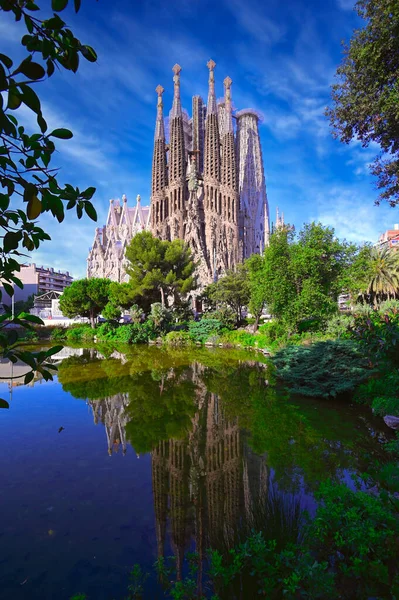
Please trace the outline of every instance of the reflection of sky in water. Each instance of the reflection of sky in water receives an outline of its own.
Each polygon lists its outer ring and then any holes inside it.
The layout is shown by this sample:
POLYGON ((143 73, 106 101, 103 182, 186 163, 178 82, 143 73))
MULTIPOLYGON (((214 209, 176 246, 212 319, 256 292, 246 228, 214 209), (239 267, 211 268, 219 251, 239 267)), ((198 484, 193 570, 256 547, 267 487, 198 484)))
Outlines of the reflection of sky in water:
MULTIPOLYGON (((158 555, 150 453, 138 457, 129 444, 125 456, 120 448, 109 457, 104 426, 101 422, 94 426, 92 409, 86 402, 66 393, 57 381, 26 387, 20 386, 13 389, 10 409, 0 411, 0 419, 2 492, 0 498, 0 600, 32 600, 69 599, 72 594, 81 591, 96 600, 123 597, 126 593, 128 568, 138 561, 148 570, 158 555), (66 428, 58 434, 59 427, 66 428)), ((256 456, 244 442, 252 433, 239 434, 237 427, 224 426, 231 443, 228 457, 215 437, 211 409, 195 418, 189 446, 186 442, 164 442, 163 450, 154 462, 154 476, 164 477, 173 472, 186 472, 186 487, 170 483, 172 491, 167 494, 157 493, 157 516, 167 509, 173 517, 173 506, 179 503, 172 490, 186 489, 185 503, 192 519, 198 518, 199 498, 214 498, 214 512, 210 517, 211 522, 239 518, 256 490, 269 488, 276 475, 271 467, 264 468, 264 458, 256 456), (224 506, 218 505, 217 497, 223 469, 230 483, 223 483, 224 506), (212 469, 205 466, 207 459, 205 446, 214 452, 212 469), (170 455, 172 446, 183 457, 180 465, 170 455)), ((315 506, 312 493, 299 470, 296 476, 301 507, 314 514, 315 506)), ((169 525, 186 549, 193 548, 193 526, 186 522, 184 531, 177 533, 176 524, 169 525)), ((177 548, 165 534, 165 555, 169 555, 177 548)), ((0 397, 8 398, 8 387, 4 383, 0 387, 0 397)), ((369 432, 359 418, 356 427, 363 426, 363 443, 369 432)), ((280 480, 275 487, 284 493, 284 484, 280 480)), ((343 472, 345 482, 351 483, 349 472, 343 472)), ((215 411, 215 395, 209 405, 215 411)))

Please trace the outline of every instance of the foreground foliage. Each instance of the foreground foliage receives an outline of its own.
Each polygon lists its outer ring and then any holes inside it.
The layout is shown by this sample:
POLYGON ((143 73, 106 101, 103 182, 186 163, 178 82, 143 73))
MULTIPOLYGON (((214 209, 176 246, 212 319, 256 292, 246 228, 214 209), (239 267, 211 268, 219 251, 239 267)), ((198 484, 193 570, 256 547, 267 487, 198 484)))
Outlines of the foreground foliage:
POLYGON ((277 373, 291 389, 295 393, 313 397, 328 398, 340 396, 353 392, 358 385, 370 376, 370 370, 368 360, 364 356, 360 348, 355 342, 348 340, 339 340, 333 341, 329 340, 324 342, 317 342, 309 346, 289 346, 276 353, 272 359, 277 369, 277 373))
MULTIPOLYGON (((38 91, 38 84, 52 77, 56 70, 64 69, 74 72, 78 70, 80 56, 93 63, 97 59, 95 51, 89 46, 82 44, 58 14, 67 6, 68 0, 59 1, 53 0, 52 9, 56 12, 47 18, 38 17, 39 6, 29 0, 0 0, 0 9, 5 16, 15 20, 22 29, 18 61, 5 54, 0 54, 0 224, 2 231, 2 245, 0 249, 0 278, 7 294, 13 296, 14 286, 23 287, 18 275, 23 252, 34 250, 51 237, 36 221, 43 213, 50 213, 59 223, 63 221, 66 210, 75 209, 79 220, 84 213, 96 221, 96 211, 90 201, 95 191, 94 186, 82 190, 69 184, 61 185, 57 178, 57 170, 51 162, 56 152, 55 139, 69 140, 73 136, 72 132, 62 127, 49 132, 38 91), (38 131, 28 131, 20 124, 19 115, 25 110, 31 111, 36 118, 38 131)), ((2 357, 15 362, 19 360, 29 365, 32 370, 27 377, 33 378, 33 371, 39 371, 44 377, 52 378, 50 365, 46 360, 52 356, 47 352, 36 354, 18 350, 16 335, 12 332, 0 337, 2 357)), ((8 321, 25 328, 42 321, 21 311, 13 321, 11 310, 1 317, 2 328, 8 321)), ((80 0, 74 1, 75 12, 79 12, 80 0)))
POLYGON ((333 107, 326 111, 333 129, 333 134, 346 144, 359 139, 365 148, 373 143, 378 144, 383 154, 375 159, 370 171, 377 177, 377 186, 380 191, 379 200, 386 200, 394 207, 399 201, 399 120, 398 109, 399 51, 399 3, 395 0, 359 0, 356 4, 357 13, 366 21, 364 27, 355 31, 349 45, 344 47, 344 58, 337 72, 338 82, 332 86, 333 107))

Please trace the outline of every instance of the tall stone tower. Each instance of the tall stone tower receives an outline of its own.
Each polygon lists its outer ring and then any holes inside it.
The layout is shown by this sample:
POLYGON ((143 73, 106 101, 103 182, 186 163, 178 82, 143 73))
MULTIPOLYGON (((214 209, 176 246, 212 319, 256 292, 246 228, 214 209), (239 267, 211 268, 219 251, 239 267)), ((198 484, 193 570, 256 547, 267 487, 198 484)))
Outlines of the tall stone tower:
POLYGON ((258 127, 259 115, 255 110, 245 109, 236 113, 237 127, 238 180, 240 200, 240 233, 243 244, 243 259, 248 258, 252 253, 263 253, 264 246, 268 244, 270 231, 269 209, 267 199, 261 146, 258 127))
POLYGON ((224 99, 217 104, 215 86, 215 61, 209 60, 207 64, 209 74, 207 107, 200 96, 194 96, 192 104, 192 120, 188 120, 187 113, 182 110, 180 94, 180 78, 181 68, 178 64, 173 67, 173 103, 169 121, 169 146, 166 141, 163 117, 162 86, 156 88, 158 97, 153 159, 151 202, 151 226, 153 234, 163 239, 183 238, 191 247, 198 267, 199 281, 202 287, 215 280, 254 252, 261 253, 268 242, 269 230, 269 216, 258 127, 258 114, 250 108, 233 115, 231 92, 232 80, 227 76, 224 81, 224 99), (234 119, 238 124, 235 132, 234 119))

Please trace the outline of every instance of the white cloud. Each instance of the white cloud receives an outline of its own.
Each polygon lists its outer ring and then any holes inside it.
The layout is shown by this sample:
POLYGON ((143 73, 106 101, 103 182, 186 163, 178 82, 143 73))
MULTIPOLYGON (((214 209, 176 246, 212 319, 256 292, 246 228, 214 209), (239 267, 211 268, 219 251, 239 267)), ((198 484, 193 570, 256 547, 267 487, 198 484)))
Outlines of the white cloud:
POLYGON ((356 0, 337 0, 337 3, 339 7, 343 10, 349 11, 353 10, 356 0))

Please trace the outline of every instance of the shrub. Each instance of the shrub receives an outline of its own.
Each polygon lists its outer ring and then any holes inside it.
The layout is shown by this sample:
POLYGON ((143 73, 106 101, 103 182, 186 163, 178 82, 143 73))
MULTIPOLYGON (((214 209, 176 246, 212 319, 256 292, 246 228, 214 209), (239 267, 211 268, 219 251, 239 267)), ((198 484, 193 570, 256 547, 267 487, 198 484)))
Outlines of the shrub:
POLYGON ((67 340, 71 342, 88 341, 93 340, 95 335, 95 330, 89 325, 84 324, 82 325, 77 325, 76 327, 68 328, 66 335, 67 340))
POLYGON ((62 341, 66 339, 67 335, 67 329, 62 327, 55 327, 51 333, 51 340, 56 341, 62 341))
POLYGON ((382 313, 385 314, 390 314, 390 315, 399 313, 399 300, 390 299, 392 300, 387 300, 381 303, 378 310, 382 313))
POLYGON ((136 304, 134 304, 130 309, 129 313, 133 323, 135 324, 140 323, 143 321, 144 317, 144 313, 143 309, 136 304))
POLYGON ((117 325, 113 323, 108 321, 99 325, 96 329, 95 335, 100 339, 106 338, 109 334, 114 332, 116 330, 117 326, 117 325))
POLYGON ((367 359, 363 356, 361 348, 351 340, 330 340, 323 342, 317 342, 309 346, 288 346, 275 354, 272 360, 277 369, 277 376, 284 380, 292 388, 292 392, 307 396, 326 398, 339 396, 352 392, 356 386, 370 376, 367 359))
POLYGON ((391 587, 397 573, 397 541, 399 533, 399 521, 380 498, 364 492, 354 492, 344 485, 338 485, 328 482, 321 485, 316 498, 321 501, 317 510, 316 517, 310 528, 310 536, 312 549, 320 561, 326 560, 335 572, 335 579, 338 590, 342 590, 344 595, 336 596, 343 598, 363 599, 372 597, 385 598, 396 598, 391 587))
POLYGON ((273 320, 260 326, 258 331, 263 335, 264 335, 268 342, 273 342, 279 339, 287 339, 287 331, 283 324, 277 320, 273 320))
POLYGON ((399 372, 395 370, 391 372, 384 373, 382 377, 371 379, 359 387, 356 392, 354 398, 357 402, 371 405, 374 411, 381 416, 390 415, 399 416, 399 372))
POLYGON ((151 312, 148 318, 147 322, 150 322, 153 329, 160 333, 168 331, 172 318, 172 314, 166 308, 162 307, 161 303, 152 303, 151 306, 151 312))
POLYGON ((203 319, 197 322, 193 321, 189 323, 189 333, 191 340, 200 342, 204 343, 211 334, 218 334, 222 330, 222 326, 221 322, 216 319, 203 319))
POLYGON ((175 347, 180 346, 184 346, 191 345, 192 341, 188 332, 182 331, 172 331, 167 333, 163 340, 166 345, 175 347))
POLYGON ((391 312, 385 313, 374 310, 368 315, 355 315, 354 324, 351 330, 351 337, 359 342, 371 360, 379 362, 391 362, 399 365, 399 313, 391 312))
POLYGON ((204 313, 202 319, 214 320, 218 320, 222 325, 224 327, 231 330, 235 328, 237 320, 237 316, 233 309, 227 306, 223 306, 213 311, 204 313))
POLYGON ((338 314, 330 318, 327 322, 325 329, 325 333, 333 338, 341 338, 348 339, 350 336, 350 328, 354 326, 355 319, 354 319, 353 315, 342 314, 338 314))
POLYGON ((39 341, 39 337, 36 331, 34 330, 26 330, 25 332, 24 330, 23 336, 21 339, 24 341, 30 341, 34 342, 39 341))

